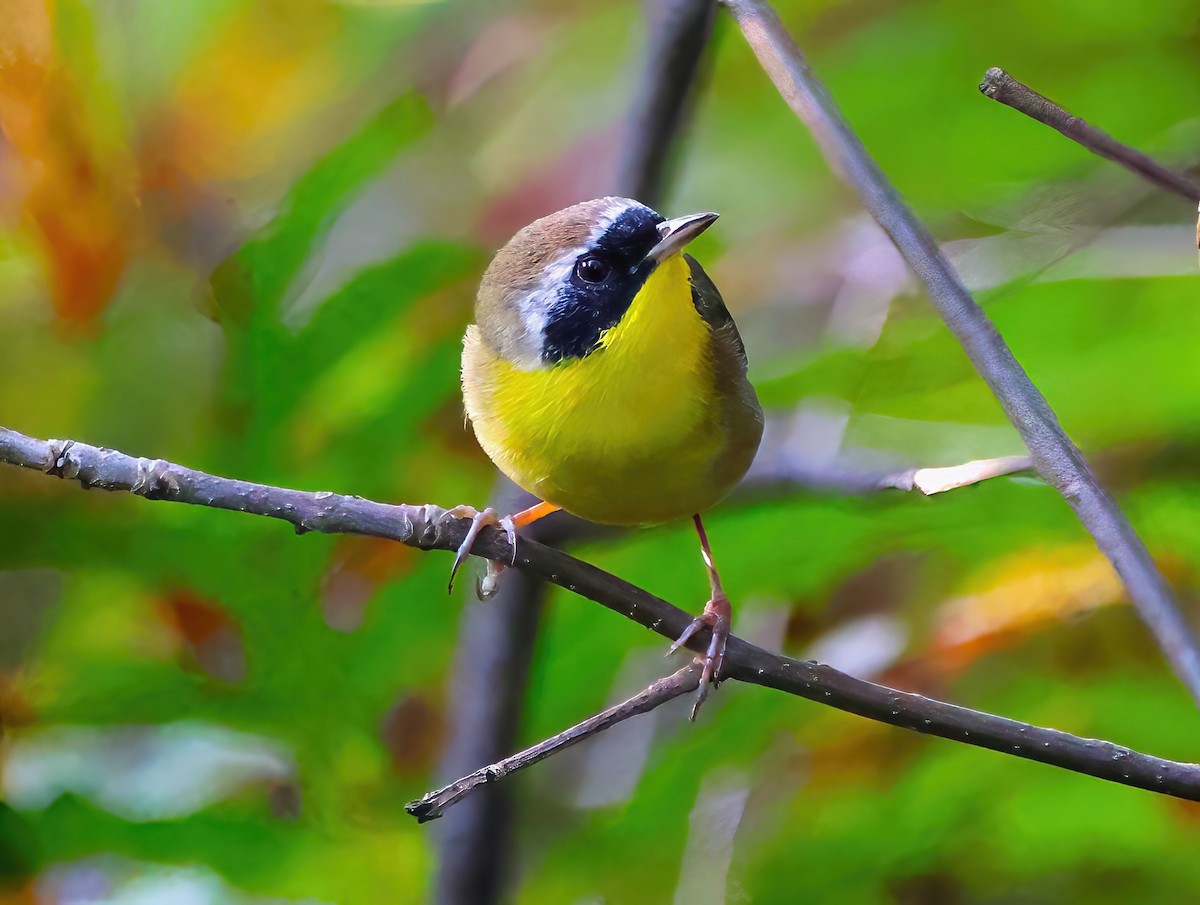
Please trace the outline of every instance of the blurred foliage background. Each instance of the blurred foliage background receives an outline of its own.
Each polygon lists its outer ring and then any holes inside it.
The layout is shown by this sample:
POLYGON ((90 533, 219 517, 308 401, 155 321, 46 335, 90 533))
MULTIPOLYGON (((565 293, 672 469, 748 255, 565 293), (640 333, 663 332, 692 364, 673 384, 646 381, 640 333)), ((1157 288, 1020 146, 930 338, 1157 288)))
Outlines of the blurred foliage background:
MULTIPOLYGON (((492 250, 531 218, 609 189, 646 42, 646 11, 638 3, 0 0, 0 423, 38 437, 70 437, 245 479, 408 502, 483 503, 494 475, 463 424, 456 364, 478 277, 492 250)), ((482 603, 443 591, 450 557, 362 538, 299 536, 268 520, 92 493, 14 469, 0 469, 0 712, 3 722, 0 870, 7 903, 407 902, 434 898, 440 824, 418 826, 402 808, 441 778, 437 759, 456 718, 449 691, 461 617, 482 603)), ((789 0, 778 8, 879 163, 947 248, 1073 437, 1090 453, 1194 614, 1200 565, 1200 321, 1192 210, 976 92, 983 70, 997 64, 1129 143, 1185 168, 1200 157, 1200 18, 1191 2, 789 0)), ((725 685, 691 726, 679 701, 517 777, 508 896, 520 902, 1196 902, 1197 806, 875 724, 767 691, 725 685)), ((767 646, 1008 716, 1194 761, 1200 718, 1128 607, 1116 578, 1058 496, 1035 478, 1014 476, 931 498, 899 493, 849 496, 814 488, 727 501, 707 519, 741 633, 767 646)), ((946 464, 1022 451, 1020 441, 889 245, 829 171, 724 15, 664 212, 716 209, 724 218, 696 247, 740 322, 762 399, 784 423, 773 441, 812 471, 946 464)), ((662 639, 557 589, 543 610, 518 737, 531 742, 642 686, 664 670, 662 639)), ((688 524, 591 541, 574 552, 692 611, 703 605, 706 584, 688 524)))

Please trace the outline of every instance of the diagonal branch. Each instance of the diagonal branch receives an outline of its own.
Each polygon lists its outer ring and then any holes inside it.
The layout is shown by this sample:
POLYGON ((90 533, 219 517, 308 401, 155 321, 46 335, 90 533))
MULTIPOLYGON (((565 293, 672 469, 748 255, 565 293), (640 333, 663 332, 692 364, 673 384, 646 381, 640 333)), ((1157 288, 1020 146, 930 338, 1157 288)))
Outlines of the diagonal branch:
POLYGON ((1082 454, 1059 425, 1057 417, 984 312, 970 295, 928 231, 901 199, 853 131, 772 8, 763 0, 725 0, 756 56, 787 103, 810 129, 830 164, 859 193, 866 208, 881 225, 929 291, 930 298, 1026 443, 1039 473, 1064 497, 1121 577, 1134 605, 1192 696, 1200 702, 1200 647, 1170 588, 1124 514, 1094 476, 1082 454))
POLYGON ((406 804, 406 810, 422 823, 442 816, 445 811, 484 785, 507 777, 589 737, 637 715, 646 713, 671 700, 696 689, 699 681, 700 666, 693 663, 655 682, 638 694, 593 716, 554 736, 497 762, 481 768, 445 786, 406 804))
MULTIPOLYGON (((771 653, 731 635, 721 677, 761 685, 888 724, 1056 766, 1096 778, 1200 802, 1200 766, 1153 757, 1114 744, 1028 724, 860 680, 824 665, 771 653)), ((299 491, 214 476, 160 460, 143 459, 73 441, 40 440, 0 427, 0 461, 78 482, 84 488, 132 492, 146 498, 192 504, 281 519, 293 525, 300 534, 308 531, 359 534, 392 539, 423 550, 456 550, 465 535, 469 520, 450 518, 444 509, 431 505, 390 505, 332 493, 299 491)), ((638 587, 557 550, 523 539, 517 548, 514 565, 598 603, 672 640, 692 621, 688 613, 638 587)), ((508 562, 514 556, 502 531, 486 528, 473 548, 480 555, 508 562)), ((710 632, 704 628, 689 640, 688 647, 699 652, 707 648, 710 632)))
POLYGON ((1148 156, 1118 141, 1108 134, 1067 111, 1059 105, 1015 79, 1001 68, 993 67, 986 72, 979 89, 985 96, 1004 104, 1050 127, 1094 153, 1119 164, 1160 189, 1193 201, 1200 202, 1200 184, 1187 177, 1164 166, 1148 156))

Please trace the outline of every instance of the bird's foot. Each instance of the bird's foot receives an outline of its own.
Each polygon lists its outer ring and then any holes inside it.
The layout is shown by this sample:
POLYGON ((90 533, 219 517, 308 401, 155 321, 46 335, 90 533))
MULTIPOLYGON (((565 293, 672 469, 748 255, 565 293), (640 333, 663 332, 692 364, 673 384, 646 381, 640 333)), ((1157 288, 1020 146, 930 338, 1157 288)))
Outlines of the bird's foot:
POLYGON ((689 718, 694 721, 699 710, 708 696, 710 681, 715 688, 719 680, 731 627, 732 611, 727 597, 722 592, 708 601, 702 614, 696 617, 669 649, 668 656, 680 648, 700 629, 707 626, 712 632, 710 643, 702 659, 703 667, 695 703, 689 718))
MULTIPOLYGON (((516 524, 511 516, 500 517, 495 509, 489 507, 479 511, 468 505, 461 505, 447 511, 446 517, 460 519, 471 519, 471 524, 457 551, 449 578, 448 593, 452 591, 456 573, 471 551, 479 532, 486 526, 500 527, 505 533, 513 552, 513 563, 516 557, 516 524)), ((487 599, 495 593, 499 576, 509 565, 488 559, 486 573, 476 586, 480 599, 487 599)))

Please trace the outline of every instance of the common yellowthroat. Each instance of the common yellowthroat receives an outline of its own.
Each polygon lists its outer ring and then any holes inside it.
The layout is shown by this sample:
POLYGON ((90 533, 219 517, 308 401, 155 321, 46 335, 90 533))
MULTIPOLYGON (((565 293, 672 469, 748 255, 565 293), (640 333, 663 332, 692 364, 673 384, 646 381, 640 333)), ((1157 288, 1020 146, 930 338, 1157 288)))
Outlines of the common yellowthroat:
POLYGON ((454 563, 457 570, 484 524, 500 525, 515 545, 515 530, 561 508, 590 522, 633 527, 693 517, 710 581, 711 596, 704 609, 670 650, 675 650, 706 624, 712 629, 696 707, 704 701, 710 680, 719 673, 730 628, 731 613, 699 514, 720 500, 746 472, 762 438, 763 412, 747 376, 747 358, 738 330, 715 285, 696 261, 684 253, 685 246, 718 219, 713 212, 668 219, 629 198, 607 197, 579 203, 538 220, 518 232, 496 255, 482 278, 475 309, 476 323, 467 328, 462 363, 462 386, 466 411, 481 447, 506 476, 544 502, 507 517, 462 506, 452 512, 474 520, 454 563))

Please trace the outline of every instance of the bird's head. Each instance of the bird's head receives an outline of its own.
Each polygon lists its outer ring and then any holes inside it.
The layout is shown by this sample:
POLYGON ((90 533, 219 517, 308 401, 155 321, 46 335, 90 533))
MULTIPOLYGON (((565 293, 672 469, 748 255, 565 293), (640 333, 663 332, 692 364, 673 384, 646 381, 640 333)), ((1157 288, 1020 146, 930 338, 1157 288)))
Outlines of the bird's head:
POLYGON ((552 365, 566 359, 585 357, 596 349, 603 333, 618 323, 658 265, 681 253, 684 247, 717 219, 716 213, 701 213, 669 220, 634 199, 607 197, 576 204, 540 219, 523 228, 498 252, 482 278, 476 308, 477 323, 485 341, 502 357, 527 370, 552 365))

